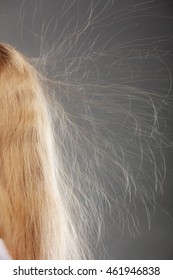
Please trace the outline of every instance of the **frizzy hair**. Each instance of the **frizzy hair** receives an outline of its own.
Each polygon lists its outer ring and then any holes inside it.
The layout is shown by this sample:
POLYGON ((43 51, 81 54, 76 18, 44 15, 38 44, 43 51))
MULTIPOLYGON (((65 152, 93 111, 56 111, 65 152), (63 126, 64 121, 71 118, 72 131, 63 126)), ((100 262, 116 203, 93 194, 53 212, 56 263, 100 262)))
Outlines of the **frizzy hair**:
MULTIPOLYGON (((115 64, 120 60, 121 65, 126 60, 128 66, 131 59, 138 59, 138 49, 129 52, 128 48, 121 50, 115 49, 113 53, 104 53, 104 48, 96 53, 89 48, 85 50, 77 57, 69 59, 68 54, 68 47, 74 46, 78 39, 75 34, 68 38, 58 48, 54 47, 46 58, 42 53, 42 60, 36 61, 27 58, 12 47, 6 44, 0 44, 0 207, 0 237, 4 240, 9 252, 13 259, 78 259, 93 258, 100 245, 104 248, 104 241, 102 237, 106 228, 107 217, 111 218, 122 232, 127 228, 132 234, 138 230, 138 204, 144 208, 150 221, 150 208, 156 208, 155 194, 162 189, 166 170, 162 147, 171 145, 166 136, 162 131, 164 125, 160 113, 166 114, 164 108, 171 102, 167 93, 163 95, 140 87, 127 77, 114 81, 106 79, 106 73, 102 73, 101 77, 92 80, 99 68, 100 58, 110 60, 114 57, 115 64), (65 74, 61 76, 61 68, 55 68, 55 75, 47 75, 47 69, 43 70, 41 63, 48 59, 48 68, 54 68, 52 58, 62 55, 62 49, 67 53, 68 69, 63 69, 65 74)), ((140 59, 152 59, 154 55, 146 48, 140 52, 140 59)))
POLYGON ((0 236, 5 242, 12 258, 17 259, 57 259, 72 258, 71 250, 74 258, 78 258, 78 251, 76 241, 76 237, 72 226, 68 229, 71 224, 67 216, 66 210, 62 202, 60 190, 57 186, 57 178, 54 145, 50 118, 45 97, 36 70, 28 63, 26 59, 13 48, 4 44, 0 44, 0 107, 0 170, 0 203, 1 207, 0 216, 0 236), (66 250, 69 243, 70 247, 66 250))

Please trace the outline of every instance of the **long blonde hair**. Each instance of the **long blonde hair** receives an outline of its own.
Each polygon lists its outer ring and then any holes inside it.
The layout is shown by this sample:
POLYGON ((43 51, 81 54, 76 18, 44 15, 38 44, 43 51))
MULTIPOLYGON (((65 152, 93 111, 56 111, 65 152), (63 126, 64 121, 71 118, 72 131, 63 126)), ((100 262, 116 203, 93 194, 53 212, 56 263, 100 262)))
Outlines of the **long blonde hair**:
POLYGON ((5 44, 0 44, 0 148, 0 203, 1 207, 0 216, 0 236, 5 242, 12 258, 17 259, 52 259, 79 258, 78 245, 78 239, 62 199, 61 184, 58 179, 57 166, 56 157, 55 146, 53 138, 51 120, 46 99, 41 86, 38 75, 35 69, 28 63, 26 59, 13 48, 5 44))
MULTIPOLYGON (((50 77, 39 65, 42 61, 44 66, 46 58, 42 52, 42 59, 38 63, 25 57, 14 48, 6 44, 0 44, 0 224, 0 236, 5 242, 9 252, 13 259, 78 259, 93 258, 100 248, 104 249, 104 242, 102 238, 107 227, 107 222, 110 218, 122 232, 128 229, 132 234, 138 230, 138 204, 144 208, 150 223, 150 208, 155 209, 156 205, 155 194, 162 189, 166 169, 162 147, 171 145, 164 132, 165 123, 161 115, 167 116, 167 109, 172 102, 169 98, 171 83, 168 93, 164 94, 142 88, 129 76, 131 60, 153 59, 153 53, 146 48, 139 52, 138 48, 129 51, 128 46, 121 49, 116 48, 111 52, 104 51, 104 46, 97 52, 92 52, 92 46, 75 53, 78 40, 84 35, 89 25, 89 21, 85 28, 67 36, 59 48, 53 47, 48 53, 48 69, 56 74, 50 77), (56 60, 56 65, 63 60, 69 62, 67 66, 57 68, 52 61, 56 56, 61 58, 56 60), (118 70, 124 64, 126 77, 118 77, 118 70), (107 59, 111 61, 107 68, 99 65, 101 57, 102 62, 107 59), (74 53, 74 58, 68 58, 70 47, 74 53), (108 71, 113 66, 113 76, 109 78, 108 71), (66 55, 65 60, 62 54, 62 49, 66 55), (99 73, 99 66, 103 72, 99 73), (117 75, 115 80, 115 71, 117 75)), ((145 77, 137 71, 138 79, 145 77)), ((154 58, 159 61, 159 51, 154 58)), ((164 69, 169 70, 163 62, 164 69)), ((105 256, 102 249, 101 258, 105 256)))

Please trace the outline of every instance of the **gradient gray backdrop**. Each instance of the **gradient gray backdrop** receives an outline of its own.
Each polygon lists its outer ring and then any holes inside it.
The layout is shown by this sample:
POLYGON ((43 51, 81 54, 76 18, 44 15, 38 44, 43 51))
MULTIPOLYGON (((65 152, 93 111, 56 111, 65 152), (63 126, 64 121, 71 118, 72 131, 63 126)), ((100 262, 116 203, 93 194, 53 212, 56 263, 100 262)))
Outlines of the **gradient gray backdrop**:
MULTIPOLYGON (((157 197, 160 205, 153 214, 151 218, 151 227, 149 231, 146 219, 142 213, 139 213, 140 223, 139 235, 132 237, 127 233, 120 237, 116 232, 114 226, 110 227, 107 239, 107 246, 109 254, 109 259, 173 259, 173 218, 173 185, 173 174, 172 169, 173 165, 173 153, 169 149, 165 150, 168 169, 167 170, 167 176, 164 189, 164 195, 157 197)), ((0 41, 10 43, 31 57, 35 57, 39 55, 40 47, 40 43, 38 38, 43 24, 47 25, 52 17, 58 18, 60 9, 66 1, 60 0, 40 0, 36 1, 30 0, 23 1, 19 0, 0 0, 0 41)), ((169 43, 164 45, 165 52, 172 51, 173 45, 173 40, 171 43, 171 38, 173 35, 173 1, 158 0, 152 1, 116 0, 113 4, 111 9, 118 10, 127 8, 131 5, 137 5, 148 2, 147 7, 149 7, 136 17, 130 18, 124 22, 124 26, 132 24, 132 28, 123 32, 116 38, 122 42, 128 42, 128 40, 134 40, 140 37, 163 36, 165 35, 170 37, 169 43)), ((54 38, 59 36, 63 30, 66 23, 69 19, 69 15, 74 16, 77 12, 75 4, 71 9, 69 13, 65 15, 62 21, 61 26, 57 26, 54 38)), ((80 13, 84 15, 91 1, 79 0, 80 4, 80 13)), ((114 35, 114 29, 110 26, 107 30, 110 34, 105 34, 105 40, 114 35)), ((168 127, 169 132, 172 134, 171 127, 168 127)), ((101 0, 101 5, 107 0, 101 0)), ((116 28, 123 28, 118 24, 116 28)), ((170 62, 168 57, 168 64, 170 62)))

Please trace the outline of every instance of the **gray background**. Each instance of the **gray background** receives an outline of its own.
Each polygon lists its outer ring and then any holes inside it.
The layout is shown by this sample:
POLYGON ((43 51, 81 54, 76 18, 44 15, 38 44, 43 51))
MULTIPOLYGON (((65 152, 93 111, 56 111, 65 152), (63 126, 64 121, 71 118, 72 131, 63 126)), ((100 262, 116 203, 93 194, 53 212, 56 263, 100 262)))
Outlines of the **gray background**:
MULTIPOLYGON (((157 197, 159 205, 151 217, 151 227, 149 231, 145 215, 143 213, 139 213, 140 226, 139 233, 134 237, 125 232, 121 237, 117 232, 114 225, 110 226, 109 233, 107 239, 108 259, 173 259, 173 190, 172 186, 173 178, 172 166, 173 160, 173 153, 168 147, 165 151, 167 164, 167 175, 164 187, 164 194, 157 197)), ((0 0, 0 34, 1 42, 7 42, 15 46, 31 57, 37 57, 40 52, 40 36, 43 24, 45 26, 49 25, 45 40, 49 40, 49 44, 58 38, 62 33, 70 17, 74 18, 70 24, 75 26, 76 20, 77 6, 73 5, 66 14, 62 17, 61 24, 57 25, 54 33, 51 37, 50 31, 54 25, 56 18, 62 16, 61 10, 64 4, 69 7, 73 1, 51 0, 40 0, 36 1, 30 0, 23 1, 19 0, 0 0)), ((159 0, 157 1, 136 1, 118 0, 112 1, 112 6, 106 13, 109 18, 109 22, 113 21, 112 12, 123 10, 121 13, 124 17, 115 25, 110 23, 105 29, 105 35, 101 37, 100 44, 104 44, 107 40, 113 36, 115 32, 121 31, 116 40, 122 43, 127 43, 132 40, 151 37, 160 37, 157 44, 166 52, 169 51, 167 55, 167 63, 171 65, 171 53, 173 45, 172 37, 173 35, 173 5, 172 1, 159 0), (131 7, 141 10, 133 14, 131 7), (165 44, 164 36, 169 38, 165 44), (131 11, 129 16, 127 11, 131 11)), ((79 3, 80 19, 79 26, 82 25, 82 17, 85 21, 85 15, 91 1, 80 0, 79 3)), ((98 1, 98 12, 100 5, 104 6, 107 1, 98 1)), ((102 19, 102 27, 106 25, 107 19, 102 19)), ((94 31, 90 35, 91 43, 95 35, 94 31)), ((169 133, 172 133, 171 124, 168 128, 169 133)), ((111 40, 110 45, 116 44, 114 40, 111 40)), ((67 31, 71 27, 67 26, 67 31)))

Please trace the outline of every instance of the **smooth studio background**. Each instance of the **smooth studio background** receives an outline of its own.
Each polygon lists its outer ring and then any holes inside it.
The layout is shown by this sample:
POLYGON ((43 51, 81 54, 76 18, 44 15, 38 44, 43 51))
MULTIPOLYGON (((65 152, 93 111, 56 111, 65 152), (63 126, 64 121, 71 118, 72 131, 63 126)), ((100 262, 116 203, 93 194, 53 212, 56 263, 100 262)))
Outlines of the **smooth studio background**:
MULTIPOLYGON (((76 24, 80 27, 85 22, 88 9, 92 1, 78 0, 80 1, 47 0, 27 0, 23 1, 19 0, 0 0, 0 37, 1 42, 6 42, 15 46, 30 57, 37 57, 40 53, 41 44, 43 41, 49 45, 60 38, 72 28, 74 29, 76 24), (80 12, 80 18, 76 18, 80 12), (61 16, 61 22, 57 21, 61 16), (69 22, 70 17, 74 20, 69 22), (75 5, 77 1, 80 5, 75 5)), ((139 40, 145 44, 157 46, 163 50, 165 63, 167 64, 171 72, 172 68, 173 28, 173 5, 172 1, 159 0, 153 1, 137 0, 103 1, 93 1, 94 3, 98 2, 95 12, 96 16, 108 2, 110 6, 100 17, 101 20, 96 24, 101 26, 102 33, 100 41, 95 45, 96 49, 102 44, 106 43, 106 49, 114 45, 127 44, 139 40), (115 18, 119 16, 119 20, 114 24, 115 18)), ((163 195, 157 195, 158 206, 151 216, 151 225, 149 230, 146 216, 143 212, 139 213, 139 219, 140 223, 139 230, 139 234, 130 236, 129 232, 124 232, 121 236, 114 225, 110 225, 109 232, 106 243, 109 259, 173 259, 173 168, 173 152, 168 147, 165 151, 167 166, 167 175, 164 186, 164 191, 163 195)), ((97 34, 97 30, 90 33, 90 45, 94 41, 97 34)), ((167 132, 172 135, 171 123, 167 128, 167 132)))

